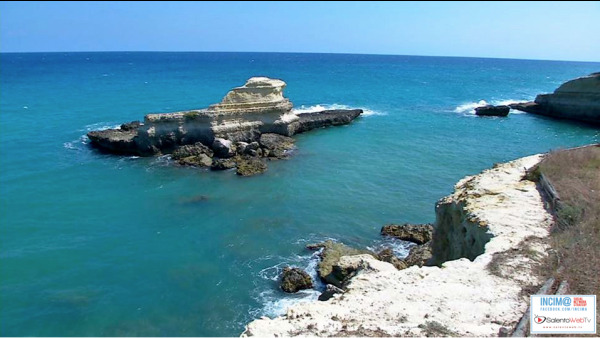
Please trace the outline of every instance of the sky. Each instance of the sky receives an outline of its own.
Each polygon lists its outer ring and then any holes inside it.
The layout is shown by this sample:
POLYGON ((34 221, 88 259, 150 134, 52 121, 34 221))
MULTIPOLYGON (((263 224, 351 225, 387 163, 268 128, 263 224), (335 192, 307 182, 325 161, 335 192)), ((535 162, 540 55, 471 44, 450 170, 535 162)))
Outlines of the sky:
POLYGON ((4 2, 0 3, 0 52, 99 51, 233 51, 345 53, 484 57, 556 60, 600 61, 600 2, 270 2, 4 2))

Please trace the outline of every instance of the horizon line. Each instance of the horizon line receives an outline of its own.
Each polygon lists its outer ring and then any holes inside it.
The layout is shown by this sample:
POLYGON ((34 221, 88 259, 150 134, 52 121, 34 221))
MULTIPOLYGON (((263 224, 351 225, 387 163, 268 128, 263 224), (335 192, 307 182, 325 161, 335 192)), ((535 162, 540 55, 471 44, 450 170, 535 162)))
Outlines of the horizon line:
POLYGON ((396 54, 374 53, 357 53, 335 52, 287 52, 265 51, 172 51, 150 50, 142 50, 138 51, 128 50, 112 50, 108 51, 27 51, 2 51, 0 54, 20 54, 53 53, 252 53, 275 54, 300 54, 353 55, 380 56, 404 56, 423 57, 458 58, 492 59, 509 60, 536 61, 563 62, 599 63, 600 63, 600 60, 596 61, 584 60, 564 60, 542 59, 537 59, 502 57, 478 56, 437 55, 396 54))

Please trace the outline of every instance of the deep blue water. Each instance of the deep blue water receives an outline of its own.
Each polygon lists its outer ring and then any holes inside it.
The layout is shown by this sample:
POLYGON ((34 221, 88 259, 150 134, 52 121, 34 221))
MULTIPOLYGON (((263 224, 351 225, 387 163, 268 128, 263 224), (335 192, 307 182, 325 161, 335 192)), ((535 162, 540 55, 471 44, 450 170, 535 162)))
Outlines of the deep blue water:
POLYGON ((277 289, 276 274, 286 263, 307 267, 315 262, 303 248, 306 243, 333 238, 352 245, 380 246, 379 227, 390 222, 433 222, 435 201, 451 191, 456 180, 500 162, 552 149, 600 141, 600 129, 523 114, 512 114, 507 118, 474 118, 469 107, 483 99, 490 103, 533 99, 537 93, 553 91, 563 81, 600 70, 599 63, 401 56, 252 53, 37 53, 0 55, 0 334, 17 336, 156 335, 179 336, 238 335, 247 321, 260 316, 281 313, 286 305, 301 298, 316 298, 316 292, 287 297, 277 289), (170 165, 162 158, 135 158, 104 155, 87 148, 86 131, 143 118, 144 114, 205 107, 218 101, 231 88, 256 75, 280 78, 288 83, 286 94, 298 108, 309 109, 317 105, 365 108, 367 114, 348 126, 315 131, 297 136, 299 152, 290 160, 270 163, 269 171, 261 176, 240 179, 231 172, 212 172, 170 165), (209 196, 206 202, 190 202, 199 195, 209 196))

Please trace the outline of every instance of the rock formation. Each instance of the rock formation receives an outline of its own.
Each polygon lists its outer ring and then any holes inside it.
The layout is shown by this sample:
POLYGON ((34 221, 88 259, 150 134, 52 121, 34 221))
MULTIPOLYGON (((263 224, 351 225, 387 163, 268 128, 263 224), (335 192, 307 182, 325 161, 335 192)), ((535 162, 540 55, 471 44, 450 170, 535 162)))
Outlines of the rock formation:
MULTIPOLYGON (((177 152, 184 146, 202 144, 210 148, 215 158, 207 153, 190 155, 188 159, 181 158, 176 160, 181 164, 212 167, 217 170, 228 168, 239 159, 236 155, 277 159, 285 158, 293 148, 294 140, 288 136, 318 128, 346 124, 350 122, 361 114, 363 110, 328 110, 312 113, 295 114, 292 110, 292 103, 282 95, 286 85, 284 81, 262 77, 253 77, 243 86, 235 88, 226 94, 222 101, 207 108, 180 112, 146 115, 143 123, 136 121, 124 124, 120 128, 88 132, 91 145, 104 151, 117 154, 147 156, 177 152), (235 158, 235 161, 222 161, 227 158, 235 158)), ((259 167, 258 162, 252 161, 253 167, 259 167)), ((244 165, 248 164, 245 158, 244 165)))
POLYGON ((283 270, 280 285, 283 291, 289 293, 294 293, 304 289, 309 289, 313 287, 313 283, 312 279, 309 274, 302 270, 303 269, 286 267, 283 270))
POLYGON ((416 225, 410 224, 406 224, 398 225, 394 224, 390 224, 382 227, 381 232, 382 235, 393 237, 398 239, 415 243, 419 245, 429 242, 432 238, 433 230, 433 226, 430 224, 420 224, 416 225))
POLYGON ((343 295, 335 295, 326 302, 301 303, 290 307, 284 316, 271 319, 262 318, 248 324, 242 336, 346 336, 350 335, 373 336, 423 336, 427 335, 496 336, 502 327, 515 327, 528 306, 528 301, 523 296, 528 289, 536 289, 546 279, 533 272, 541 266, 540 260, 547 256, 548 245, 542 242, 549 234, 552 217, 545 209, 543 200, 533 182, 523 179, 526 171, 540 161, 541 156, 535 155, 496 166, 473 177, 467 177, 456 184, 454 193, 440 201, 437 207, 433 247, 441 236, 447 236, 452 250, 437 249, 441 266, 412 267, 399 271, 391 264, 377 260, 369 255, 342 256, 336 264, 342 269, 355 269, 356 276, 349 281, 343 295))
POLYGON ((479 116, 494 116, 505 117, 509 114, 510 108, 509 106, 503 105, 496 106, 490 105, 485 105, 487 106, 479 107, 475 108, 475 114, 479 116))
POLYGON ((511 108, 531 113, 557 118, 575 120, 597 124, 600 124, 600 73, 594 73, 590 75, 574 79, 564 83, 551 94, 542 94, 537 96, 534 102, 530 102, 517 104, 512 104, 511 108))

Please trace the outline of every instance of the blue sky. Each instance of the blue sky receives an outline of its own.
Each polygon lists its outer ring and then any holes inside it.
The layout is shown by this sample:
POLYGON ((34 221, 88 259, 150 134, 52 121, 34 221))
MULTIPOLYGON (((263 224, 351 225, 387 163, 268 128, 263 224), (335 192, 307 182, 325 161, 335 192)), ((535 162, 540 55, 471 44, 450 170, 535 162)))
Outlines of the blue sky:
POLYGON ((600 61, 600 2, 443 2, 378 2, 278 2, 225 2, 50 2, 0 2, 0 52, 74 51, 246 51, 352 53, 516 58, 562 60, 600 61))

